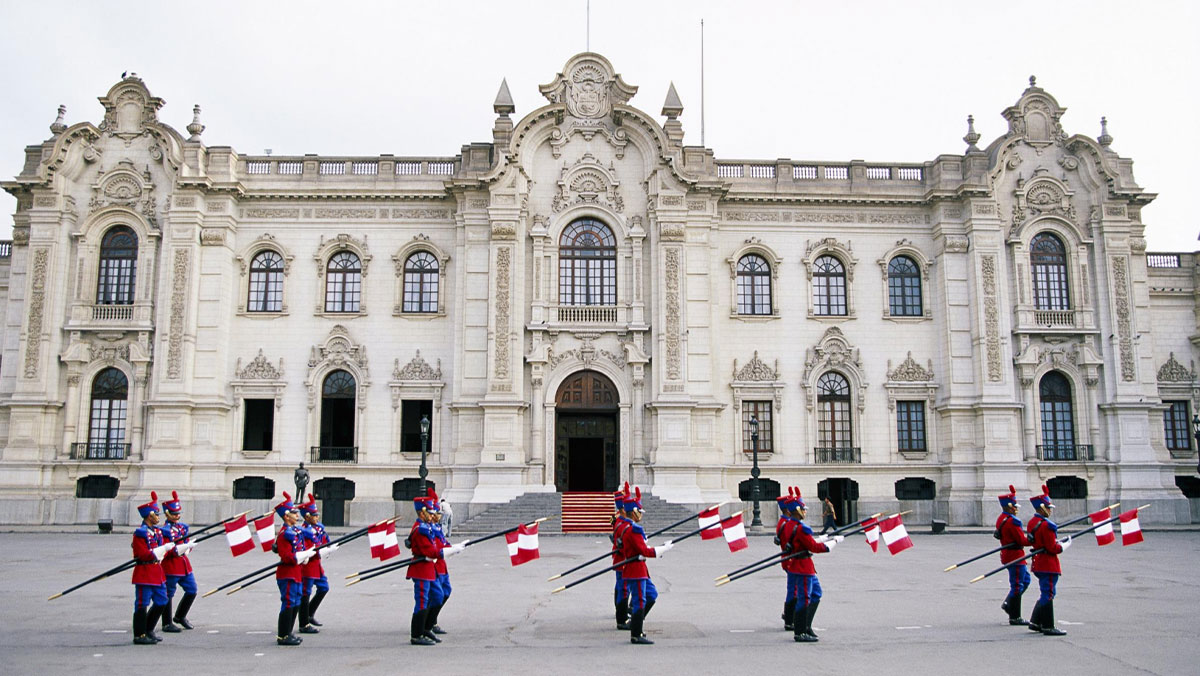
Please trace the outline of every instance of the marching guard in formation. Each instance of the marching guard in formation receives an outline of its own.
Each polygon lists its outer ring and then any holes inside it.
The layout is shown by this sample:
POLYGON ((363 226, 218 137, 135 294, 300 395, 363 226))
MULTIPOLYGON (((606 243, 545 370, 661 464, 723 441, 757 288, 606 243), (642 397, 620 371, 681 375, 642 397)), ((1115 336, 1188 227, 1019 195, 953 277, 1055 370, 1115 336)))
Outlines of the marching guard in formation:
MULTIPOLYGON (((441 610, 450 598, 452 590, 445 556, 439 556, 435 564, 435 584, 439 585, 441 601, 431 608, 427 621, 428 627, 428 634, 433 636, 436 643, 441 641, 435 637, 446 633, 438 624, 438 619, 441 610)), ((469 540, 464 540, 453 553, 449 551, 455 547, 451 544, 441 524, 443 516, 442 502, 431 487, 428 491, 429 503, 436 508, 432 515, 431 524, 438 542, 439 551, 446 552, 447 556, 461 551, 469 540)))
POLYGON ((445 600, 442 586, 438 580, 438 561, 462 551, 464 545, 445 546, 446 541, 439 534, 434 525, 439 507, 436 499, 428 496, 414 498, 414 505, 417 515, 406 542, 413 555, 413 561, 407 568, 406 577, 414 582, 414 607, 410 630, 410 643, 414 645, 433 645, 441 642, 433 628, 437 615, 445 600))
MULTIPOLYGON (((787 495, 782 495, 776 499, 780 510, 780 517, 776 527, 775 544, 781 547, 781 558, 787 556, 793 551, 791 542, 794 529, 800 524, 794 515, 797 504, 793 486, 789 487, 787 495)), ((784 608, 782 616, 785 631, 794 631, 794 613, 798 595, 797 591, 800 580, 798 561, 794 559, 781 560, 781 566, 786 574, 786 588, 784 608)))
POLYGON ((313 494, 308 494, 308 501, 298 507, 304 522, 303 532, 308 547, 317 551, 302 567, 302 585, 299 609, 299 617, 300 633, 309 634, 319 633, 318 627, 323 626, 315 617, 318 608, 330 589, 328 580, 322 565, 322 559, 338 549, 337 543, 331 545, 324 526, 320 521, 320 515, 313 494), (315 588, 316 593, 309 598, 315 588))
POLYGON ((650 548, 646 543, 644 530, 639 523, 643 517, 640 488, 635 488, 635 495, 628 495, 624 502, 625 518, 629 523, 622 532, 621 543, 621 561, 630 561, 620 568, 629 602, 630 620, 630 643, 635 644, 654 644, 643 632, 645 618, 656 602, 658 593, 650 578, 645 558, 659 558, 674 546, 669 540, 662 545, 650 548))
POLYGON ((182 521, 182 506, 176 491, 172 491, 172 500, 161 503, 166 515, 167 524, 162 528, 165 541, 176 545, 163 557, 162 566, 165 575, 167 600, 162 615, 162 628, 164 632, 175 633, 193 629, 193 625, 187 619, 188 612, 197 595, 197 586, 188 554, 195 545, 190 541, 188 524, 182 521), (184 593, 176 612, 172 611, 174 595, 177 587, 182 588, 184 593))
POLYGON ((161 563, 164 557, 175 545, 164 540, 164 532, 158 527, 160 511, 156 493, 151 492, 151 501, 137 507, 143 523, 134 532, 132 543, 133 557, 136 562, 133 567, 132 582, 135 586, 135 607, 133 619, 133 643, 140 645, 154 645, 163 639, 152 630, 163 615, 168 604, 165 575, 161 563))
MULTIPOLYGON (((1015 486, 1009 485, 1009 493, 998 496, 1002 511, 996 522, 994 537, 1001 542, 1000 559, 1003 565, 1022 559, 1025 554, 1024 547, 1031 544, 1023 529, 1022 521, 1016 516, 1019 510, 1015 486)), ((1010 625, 1021 626, 1030 624, 1022 618, 1021 608, 1022 595, 1029 585, 1031 580, 1026 564, 1022 562, 1008 566, 1009 584, 1009 593, 1000 607, 1008 614, 1010 625)))
MULTIPOLYGON (((612 559, 612 565, 617 566, 622 560, 622 540, 625 530, 633 523, 625 517, 624 504, 629 497, 629 485, 627 481, 623 489, 614 492, 614 513, 612 526, 613 530, 610 539, 613 548, 612 559)), ((629 598, 620 567, 614 567, 615 576, 614 599, 616 626, 618 630, 629 630, 629 598)))
POLYGON ((792 620, 795 642, 815 642, 819 640, 812 628, 812 622, 822 597, 822 589, 810 554, 830 552, 839 543, 844 540, 844 536, 836 535, 828 539, 821 535, 821 542, 815 538, 812 530, 804 521, 807 514, 806 505, 799 491, 794 494, 795 505, 793 513, 797 520, 797 525, 792 528, 789 541, 791 553, 807 552, 806 555, 797 556, 785 563, 797 562, 793 568, 798 577, 794 589, 794 597, 795 601, 792 620))
POLYGON ((1053 601, 1056 595, 1057 582, 1061 574, 1061 567, 1057 556, 1070 547, 1072 541, 1070 536, 1060 543, 1057 539, 1058 526, 1050 519, 1054 508, 1047 487, 1042 485, 1042 494, 1033 496, 1030 500, 1036 512, 1035 516, 1030 519, 1028 526, 1030 544, 1035 548, 1039 548, 1045 550, 1033 557, 1032 572, 1039 579, 1040 596, 1034 608, 1028 623, 1029 629, 1051 636, 1061 636, 1067 633, 1055 627, 1053 601))
POLYGON ((281 605, 278 619, 277 644, 288 646, 300 645, 303 640, 292 632, 300 609, 302 589, 302 567, 315 554, 315 550, 306 548, 307 544, 305 536, 298 526, 300 519, 298 511, 288 493, 283 492, 284 500, 275 507, 275 512, 284 520, 284 525, 276 536, 273 547, 280 560, 276 570, 276 578, 280 593, 281 605))

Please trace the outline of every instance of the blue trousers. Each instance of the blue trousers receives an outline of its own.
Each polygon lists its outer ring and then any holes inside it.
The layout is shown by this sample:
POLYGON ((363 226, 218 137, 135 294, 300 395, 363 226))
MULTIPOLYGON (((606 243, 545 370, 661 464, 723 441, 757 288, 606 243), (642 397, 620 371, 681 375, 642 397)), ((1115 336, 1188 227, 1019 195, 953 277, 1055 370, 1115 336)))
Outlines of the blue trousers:
POLYGON ((1008 567, 1010 590, 1010 595, 1016 596, 1022 594, 1029 586, 1031 579, 1027 566, 1023 564, 1018 564, 1008 567))
POLYGON ((1034 575, 1038 578, 1041 593, 1038 603, 1043 604, 1050 602, 1055 598, 1057 582, 1061 574, 1051 573, 1035 572, 1034 575))
POLYGON ((434 580, 425 580, 413 579, 414 591, 414 613, 440 605, 444 602, 441 586, 434 580))
POLYGON ((277 579, 277 584, 280 591, 281 607, 281 612, 300 606, 302 585, 300 582, 289 579, 277 579))
POLYGON ((631 614, 639 613, 648 602, 655 601, 658 596, 657 590, 652 581, 648 578, 624 580, 626 591, 630 599, 630 605, 629 609, 631 614))
POLYGON ((139 584, 135 586, 135 609, 147 608, 152 605, 163 606, 168 602, 168 598, 165 585, 147 585, 139 584))
POLYGON ((628 598, 628 592, 626 589, 625 582, 620 571, 615 571, 614 600, 614 605, 620 604, 620 603, 628 598))
POLYGON ((320 578, 303 578, 302 596, 305 597, 309 596, 314 587, 319 591, 328 592, 330 588, 327 577, 324 573, 320 578))
POLYGON ((797 607, 803 607, 822 598, 822 590, 817 576, 811 575, 797 574, 798 579, 796 587, 796 595, 797 607))
POLYGON ((436 576, 435 583, 440 586, 442 599, 440 604, 443 604, 447 602, 451 594, 452 590, 448 573, 444 574, 439 574, 436 576))
POLYGON ((166 592, 168 598, 173 599, 177 585, 184 590, 185 594, 197 594, 197 585, 193 573, 189 572, 186 576, 178 576, 170 575, 166 576, 166 592))
POLYGON ((799 586, 801 583, 801 575, 798 573, 787 572, 786 577, 787 592, 786 594, 785 601, 791 601, 797 599, 799 586))

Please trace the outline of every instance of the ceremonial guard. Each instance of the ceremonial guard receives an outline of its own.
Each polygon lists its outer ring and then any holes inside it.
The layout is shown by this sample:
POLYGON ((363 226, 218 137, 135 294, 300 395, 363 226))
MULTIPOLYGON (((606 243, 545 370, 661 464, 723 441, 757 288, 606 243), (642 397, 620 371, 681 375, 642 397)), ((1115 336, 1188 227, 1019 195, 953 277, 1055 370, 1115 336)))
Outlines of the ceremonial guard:
POLYGON ((811 528, 803 521, 807 514, 806 506, 799 491, 794 494, 795 506, 794 512, 798 521, 797 525, 791 529, 790 552, 808 552, 791 559, 788 563, 796 562, 792 570, 798 577, 795 587, 795 602, 792 621, 795 642, 815 642, 819 640, 812 628, 812 621, 822 597, 822 591, 811 556, 812 554, 830 552, 845 536, 837 535, 826 540, 822 535, 820 541, 816 539, 811 528))
MULTIPOLYGON (((629 486, 627 481, 623 489, 614 492, 614 512, 611 537, 612 547, 612 565, 616 566, 623 560, 622 547, 622 539, 625 530, 634 523, 625 516, 624 503, 629 497, 629 486)), ((615 576, 614 599, 616 624, 618 630, 629 630, 629 599, 620 567, 614 569, 615 576)))
POLYGON ((1044 551, 1033 556, 1032 572, 1039 580, 1040 596, 1031 615, 1028 625, 1031 631, 1041 631, 1044 635, 1057 636, 1065 635, 1067 633, 1055 627, 1053 603, 1056 593, 1057 582, 1061 574, 1061 569, 1058 556, 1071 545, 1071 537, 1060 543, 1057 539, 1057 525, 1050 519, 1054 508, 1049 495, 1047 486, 1042 485, 1042 494, 1030 498, 1036 514, 1028 524, 1030 546, 1044 551))
POLYGON ((167 599, 162 616, 162 628, 164 632, 177 633, 184 629, 193 629, 193 625, 187 620, 187 615, 197 594, 197 586, 188 554, 195 545, 189 541, 189 525, 181 520, 182 508, 177 492, 172 491, 172 499, 162 503, 166 516, 167 523, 162 529, 165 541, 176 545, 165 556, 162 561, 162 567, 165 574, 167 599), (172 613, 173 599, 177 587, 181 587, 184 593, 176 612, 172 613))
MULTIPOLYGON (((776 529, 775 544, 781 547, 781 558, 788 556, 793 551, 791 542, 794 529, 800 524, 795 517, 796 500, 794 487, 789 487, 787 495, 782 495, 776 500, 780 510, 780 516, 776 529)), ((794 631, 794 612, 798 594, 797 590, 800 579, 798 568, 798 561, 794 559, 781 560, 781 565, 786 574, 786 590, 784 608, 782 616, 785 631, 794 631)))
MULTIPOLYGON (((1001 564, 1008 564, 1025 556, 1024 547, 1029 544, 1021 521, 1017 516, 1019 508, 1015 488, 1010 484, 1009 493, 998 496, 1002 511, 996 522, 994 534, 1004 548, 1000 550, 1001 564)), ((1030 583, 1031 578, 1025 562, 1008 566, 1010 590, 1001 607, 1007 612, 1010 625, 1019 626, 1029 624, 1021 616, 1022 595, 1030 583)))
POLYGON ((292 632, 300 607, 302 587, 302 567, 314 554, 316 550, 307 549, 304 534, 298 526, 300 519, 298 512, 290 496, 284 491, 284 500, 275 507, 275 511, 282 519, 284 524, 275 538, 273 549, 281 559, 276 569, 276 578, 280 593, 281 605, 278 619, 277 644, 288 646, 299 645, 303 640, 292 632))
POLYGON ((302 586, 299 610, 300 633, 316 634, 321 623, 316 620, 316 612, 322 601, 330 589, 328 580, 323 569, 322 560, 338 548, 336 544, 331 545, 326 531, 319 519, 320 515, 313 494, 308 494, 308 501, 298 507, 304 522, 303 531, 307 549, 313 549, 317 552, 301 567, 302 586), (315 587, 316 593, 310 597, 315 587))
POLYGON ((135 607, 133 619, 133 644, 152 645, 162 640, 153 630, 168 603, 164 572, 160 562, 169 551, 174 548, 173 544, 165 541, 163 531, 158 528, 160 510, 156 493, 151 492, 151 501, 137 507, 143 523, 134 532, 132 543, 133 557, 136 561, 132 574, 132 582, 135 586, 135 607))
POLYGON ((432 525, 438 508, 437 501, 426 496, 414 498, 414 507, 417 513, 417 519, 412 526, 406 545, 412 553, 413 561, 408 567, 406 577, 414 582, 414 607, 410 630, 410 643, 414 645, 432 645, 441 642, 433 632, 430 615, 433 608, 440 608, 444 600, 441 593, 441 585, 437 583, 437 561, 445 556, 453 555, 462 550, 462 545, 443 548, 442 542, 432 525))
POLYGON ((621 561, 631 560, 622 567, 621 573, 629 599, 630 623, 630 643, 635 644, 654 644, 643 632, 644 618, 654 605, 658 595, 655 587, 649 576, 645 558, 659 558, 673 547, 671 541, 655 547, 649 547, 645 541, 645 532, 639 523, 643 517, 643 511, 640 499, 640 488, 635 488, 635 494, 627 497, 624 503, 624 509, 631 523, 623 531, 621 539, 621 561))
MULTIPOLYGON (((446 633, 438 624, 438 618, 440 611, 448 601, 452 591, 445 556, 440 556, 435 563, 435 583, 440 589, 440 602, 431 608, 426 622, 427 626, 426 634, 433 637, 435 642, 440 641, 435 637, 446 633)), ((437 510, 432 513, 431 525, 436 537, 439 550, 447 553, 453 548, 441 524, 443 504, 431 487, 428 491, 429 503, 437 510)), ((458 547, 455 553, 464 547, 469 540, 464 540, 458 547)))

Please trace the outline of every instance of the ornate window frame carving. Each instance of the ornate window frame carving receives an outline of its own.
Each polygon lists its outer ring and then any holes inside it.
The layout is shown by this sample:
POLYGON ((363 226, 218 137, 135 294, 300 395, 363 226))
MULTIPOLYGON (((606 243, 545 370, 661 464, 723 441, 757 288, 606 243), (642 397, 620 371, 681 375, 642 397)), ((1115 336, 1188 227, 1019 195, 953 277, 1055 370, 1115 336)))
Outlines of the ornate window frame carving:
POLYGON ((396 357, 389 385, 392 404, 392 433, 393 445, 390 453, 393 461, 403 459, 405 454, 401 454, 402 420, 401 402, 407 400, 431 400, 433 404, 433 421, 428 450, 431 455, 441 448, 442 428, 446 426, 442 413, 443 395, 445 384, 440 358, 436 359, 436 367, 425 361, 418 348, 414 357, 404 365, 396 357))
POLYGON ((1075 313, 1074 327, 1086 329, 1094 325, 1094 300, 1090 292, 1091 280, 1089 265, 1092 240, 1081 238, 1074 225, 1057 216, 1043 216, 1029 223, 1018 240, 1009 240, 1012 264, 1016 277, 1016 308, 1018 319, 1018 329, 1030 329, 1034 323, 1031 318, 1036 310, 1030 253, 1033 238, 1042 233, 1052 234, 1062 242, 1066 256, 1067 286, 1070 305, 1069 312, 1075 313))
POLYGON ((240 317, 247 317, 267 319, 289 315, 288 297, 290 285, 288 279, 291 271, 294 255, 270 233, 263 233, 241 249, 235 257, 239 271, 239 292, 236 315, 240 317), (277 312, 249 312, 247 308, 249 289, 250 266, 256 256, 266 250, 272 250, 283 258, 283 284, 281 302, 281 310, 277 312))
POLYGON ((392 257, 395 270, 395 278, 393 316, 413 319, 426 319, 446 316, 446 296, 449 288, 446 282, 447 266, 451 257, 435 244, 423 233, 417 233, 412 240, 401 247, 392 257), (436 312, 403 312, 405 267, 409 257, 421 251, 429 252, 438 261, 438 308, 436 312))
POLYGON ((857 319, 854 288, 854 272, 859 260, 854 255, 849 240, 844 244, 831 236, 816 241, 808 240, 805 255, 801 262, 804 268, 808 284, 807 295, 807 319, 826 322, 838 322, 857 319), (830 255, 841 262, 845 270, 846 290, 846 315, 821 315, 816 313, 813 298, 813 278, 815 261, 825 255, 830 255))
POLYGON ((804 374, 800 382, 807 412, 808 432, 807 437, 817 443, 819 426, 817 400, 819 392, 818 381, 825 372, 834 371, 845 377, 851 388, 851 399, 854 410, 851 432, 853 440, 863 440, 861 429, 865 407, 865 395, 869 386, 859 349, 850 344, 838 326, 827 327, 823 336, 814 346, 807 349, 804 374))
POLYGON ((627 309, 632 303, 632 288, 635 283, 630 276, 641 273, 633 267, 635 263, 633 238, 630 227, 630 221, 639 224, 641 216, 633 216, 629 220, 601 204, 574 205, 551 217, 551 221, 544 233, 537 232, 532 235, 536 238, 545 238, 542 253, 544 261, 541 274, 546 278, 543 284, 548 299, 549 313, 547 324, 571 327, 571 322, 560 322, 557 313, 561 304, 560 291, 560 253, 559 246, 564 230, 578 220, 591 218, 598 221, 612 230, 616 246, 616 303, 618 324, 627 324, 627 309))
POLYGON ((927 366, 922 366, 913 359, 911 350, 904 360, 894 370, 890 358, 887 363, 886 379, 883 386, 887 394, 890 426, 888 435, 891 458, 899 454, 908 460, 919 460, 931 456, 936 457, 937 446, 936 425, 930 424, 938 388, 935 378, 932 359, 927 360, 927 366), (898 447, 896 401, 922 401, 925 406, 925 427, 926 451, 900 451, 898 447))
POLYGON ((899 323, 917 323, 932 320, 932 304, 929 297, 930 283, 930 270, 934 262, 926 256, 911 240, 901 239, 877 261, 881 271, 883 299, 882 308, 882 317, 887 320, 899 323), (892 260, 898 256, 904 256, 913 260, 920 268, 922 313, 920 316, 892 316, 891 311, 889 277, 888 269, 892 260))
POLYGON ((360 240, 347 233, 339 233, 327 240, 323 235, 313 258, 316 266, 315 284, 316 300, 314 311, 315 316, 334 318, 351 318, 367 315, 367 281, 369 264, 372 258, 368 248, 366 236, 360 240), (326 312, 325 307, 326 285, 326 271, 331 257, 342 251, 349 251, 358 257, 360 265, 360 289, 359 308, 357 312, 326 312))
POLYGON ((152 290, 156 281, 158 254, 161 243, 161 231, 152 227, 143 216, 128 207, 120 205, 111 205, 102 208, 92 214, 72 236, 76 241, 77 256, 74 291, 71 303, 75 306, 85 306, 71 314, 75 320, 91 316, 91 307, 95 304, 100 265, 100 249, 104 234, 114 227, 123 226, 130 228, 138 238, 134 286, 133 318, 151 317, 154 297, 152 290))
POLYGON ((355 445, 359 447, 359 460, 364 463, 366 450, 361 443, 369 437, 363 435, 368 390, 371 384, 365 345, 354 341, 348 330, 340 324, 334 326, 325 340, 311 348, 305 384, 308 404, 308 437, 305 449, 318 445, 320 430, 320 413, 318 406, 324 381, 329 374, 337 370, 345 370, 355 378, 356 389, 355 410, 355 445))
MULTIPOLYGON (((1190 402, 1190 410, 1193 415, 1200 411, 1200 386, 1194 360, 1190 364, 1190 369, 1177 361, 1174 352, 1170 352, 1168 360, 1157 369, 1157 388, 1160 399, 1164 401, 1177 401, 1186 400, 1190 402)), ((1153 425, 1154 437, 1165 448, 1165 431, 1162 425, 1153 425)), ((1179 450, 1169 450, 1172 458, 1188 458, 1196 455, 1196 450, 1183 451, 1179 450)))
MULTIPOLYGON (((750 360, 739 369, 738 360, 734 360, 730 387, 733 392, 733 408, 735 412, 740 411, 741 402, 745 400, 764 401, 772 401, 775 411, 781 412, 786 382, 781 380, 778 359, 774 361, 774 366, 769 366, 759 358, 757 349, 750 360)), ((735 421, 738 431, 738 439, 740 439, 741 421, 738 417, 735 421)))
MULTIPOLYGON (((256 356, 244 365, 241 356, 236 361, 233 377, 229 382, 233 392, 233 409, 238 423, 232 431, 231 448, 236 450, 242 458, 259 460, 264 459, 279 449, 244 449, 242 435, 245 423, 245 412, 244 399, 274 399, 276 412, 282 409, 283 397, 287 384, 284 371, 284 363, 282 357, 278 361, 278 366, 272 365, 260 347, 256 356)), ((273 418, 272 445, 278 447, 280 417, 277 415, 273 418)))
POLYGON ((779 302, 780 291, 779 278, 783 260, 772 248, 765 244, 757 237, 749 237, 726 259, 730 272, 730 317, 738 320, 752 322, 780 319, 779 302), (750 314, 742 314, 738 311, 737 267, 742 257, 752 254, 764 258, 771 267, 770 281, 771 285, 771 311, 770 315, 750 314))

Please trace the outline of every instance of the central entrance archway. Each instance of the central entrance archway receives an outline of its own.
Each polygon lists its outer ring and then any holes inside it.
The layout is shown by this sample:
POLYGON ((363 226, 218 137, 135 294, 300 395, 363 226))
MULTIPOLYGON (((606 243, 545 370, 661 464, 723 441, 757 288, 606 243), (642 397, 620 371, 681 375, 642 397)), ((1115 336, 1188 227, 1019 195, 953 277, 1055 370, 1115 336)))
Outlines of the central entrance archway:
POLYGON ((617 390, 611 380, 596 371, 582 370, 571 375, 560 385, 555 397, 555 483, 558 491, 616 491, 620 479, 619 416, 619 399, 617 390))

